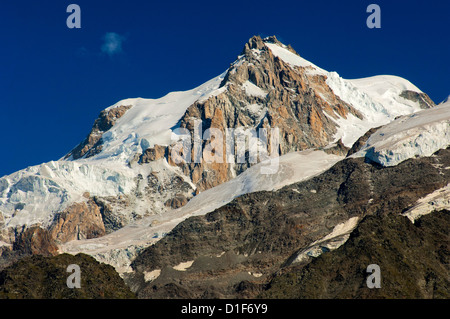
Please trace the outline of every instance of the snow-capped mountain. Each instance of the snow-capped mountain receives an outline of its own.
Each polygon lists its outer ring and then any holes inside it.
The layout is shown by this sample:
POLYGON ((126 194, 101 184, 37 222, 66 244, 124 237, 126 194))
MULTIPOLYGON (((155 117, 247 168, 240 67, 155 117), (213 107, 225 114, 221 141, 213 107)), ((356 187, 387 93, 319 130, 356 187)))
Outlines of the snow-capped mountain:
MULTIPOLYGON (((246 43, 243 51, 226 71, 196 88, 183 92, 174 92, 158 99, 135 98, 122 100, 102 111, 85 140, 61 159, 28 168, 0 178, 0 243, 3 249, 11 249, 25 229, 35 226, 45 229, 62 251, 89 253, 126 271, 131 261, 140 250, 154 243, 188 217, 209 213, 243 194, 259 191, 269 191, 310 178, 325 171, 345 157, 348 149, 371 128, 387 125, 370 137, 365 146, 353 156, 364 156, 383 165, 393 165, 415 156, 427 156, 448 145, 448 103, 435 108, 428 96, 407 80, 394 76, 383 75, 360 79, 344 79, 335 72, 326 71, 304 59, 289 46, 282 44, 274 37, 253 37, 246 43), (242 128, 256 130, 278 128, 279 144, 268 143, 267 148, 279 152, 279 169, 275 175, 262 175, 259 170, 265 163, 239 163, 235 161, 175 163, 171 150, 179 138, 180 128, 193 133, 196 123, 201 123, 201 134, 214 127, 221 130, 242 128), (392 141, 389 147, 380 144, 387 133, 392 141), (418 139, 411 136, 424 131, 429 132, 418 139)), ((200 143, 204 150, 211 141, 205 138, 200 143)), ((235 147, 232 153, 234 158, 239 150, 235 147)))
POLYGON ((61 251, 72 254, 83 252, 93 256, 98 260, 113 265, 120 274, 131 272, 130 263, 142 249, 155 243, 172 230, 176 225, 190 217, 204 215, 230 202, 234 199, 244 194, 261 191, 269 191, 276 190, 284 186, 305 180, 321 173, 343 158, 343 156, 328 154, 323 151, 308 150, 299 152, 293 152, 279 157, 279 169, 277 174, 259 174, 262 163, 256 164, 235 178, 202 192, 193 198, 184 206, 164 213, 147 217, 129 224, 110 234, 98 238, 70 241, 60 246, 61 251))

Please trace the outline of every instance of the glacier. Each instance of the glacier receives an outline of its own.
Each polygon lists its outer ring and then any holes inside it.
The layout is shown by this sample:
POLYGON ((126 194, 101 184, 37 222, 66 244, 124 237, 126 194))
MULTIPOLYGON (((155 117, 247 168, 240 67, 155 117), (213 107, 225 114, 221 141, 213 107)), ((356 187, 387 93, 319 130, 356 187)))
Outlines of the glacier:
POLYGON ((360 151, 352 155, 354 157, 365 157, 370 160, 384 166, 394 166, 408 159, 424 156, 430 156, 440 149, 447 148, 450 144, 450 102, 446 102, 433 108, 424 110, 408 115, 402 116, 384 126, 371 135, 360 151))

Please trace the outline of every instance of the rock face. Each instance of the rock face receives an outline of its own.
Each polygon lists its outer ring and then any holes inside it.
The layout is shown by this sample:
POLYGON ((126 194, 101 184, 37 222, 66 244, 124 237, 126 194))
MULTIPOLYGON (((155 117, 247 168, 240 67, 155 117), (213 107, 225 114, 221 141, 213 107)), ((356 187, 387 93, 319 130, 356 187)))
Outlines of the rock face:
POLYGON ((347 242, 337 250, 323 254, 304 267, 295 267, 284 269, 282 274, 276 275, 259 295, 264 298, 353 298, 397 298, 426 299, 437 298, 448 299, 450 295, 449 243, 450 211, 434 212, 421 218, 413 224, 405 217, 394 214, 367 216, 353 232, 347 242), (367 268, 371 264, 377 264, 380 268, 381 289, 369 289, 366 284, 367 268))
MULTIPOLYGON (((276 192, 259 192, 241 196, 230 203, 204 216, 192 217, 179 224, 165 237, 139 254, 132 265, 136 272, 134 276, 127 279, 130 284, 135 287, 139 298, 171 298, 175 296, 174 291, 182 291, 181 296, 192 298, 215 298, 254 297, 270 279, 270 277, 284 266, 290 265, 294 256, 314 242, 330 234, 334 227, 354 217, 398 215, 411 206, 420 198, 447 185, 450 178, 450 170, 444 170, 435 164, 450 165, 450 149, 438 151, 433 157, 408 160, 394 167, 383 168, 366 162, 361 158, 348 158, 338 163, 326 172, 305 182, 287 186, 276 192), (158 277, 145 281, 145 275, 156 271, 160 272, 158 277), (175 269, 184 263, 190 264, 183 272, 175 269)), ((302 265, 312 260, 310 256, 302 265)))
POLYGON ((399 95, 402 97, 408 100, 415 101, 413 102, 417 102, 420 104, 421 108, 425 109, 430 108, 435 106, 435 103, 430 99, 428 95, 421 93, 409 90, 405 90, 399 95))
POLYGON ((27 228, 23 227, 22 230, 16 229, 15 240, 13 246, 13 250, 25 255, 34 255, 53 256, 58 253, 58 248, 55 242, 50 233, 46 230, 38 226, 32 226, 34 227, 27 228))
POLYGON ((105 299, 118 298, 122 299, 135 297, 120 277, 111 266, 99 263, 92 257, 82 254, 74 256, 67 254, 63 254, 53 257, 33 256, 27 257, 0 271, 0 299, 105 299), (67 267, 72 264, 80 266, 81 288, 68 288, 66 281, 71 274, 67 272, 67 267))
POLYGON ((73 204, 64 211, 55 215, 54 219, 49 229, 50 236, 58 242, 63 243, 72 240, 88 239, 103 236, 106 232, 99 206, 91 198, 87 202, 77 203, 73 204))
POLYGON ((167 151, 167 147, 158 145, 155 145, 154 147, 146 149, 144 153, 140 156, 139 160, 139 164, 149 163, 150 162, 155 161, 168 156, 169 155, 165 152, 167 151))
MULTIPOLYGON (((336 132, 336 122, 337 116, 347 117, 348 113, 358 118, 362 118, 361 114, 350 105, 339 98, 326 83, 326 75, 311 73, 310 68, 290 65, 272 53, 266 43, 282 45, 274 36, 263 40, 259 36, 255 36, 246 44, 241 56, 229 69, 221 85, 223 92, 204 100, 197 101, 189 107, 180 121, 180 127, 192 131, 195 119, 202 123, 202 131, 212 128, 225 132, 226 128, 235 128, 254 129, 257 133, 260 128, 267 129, 278 128, 280 137, 277 152, 281 155, 294 151, 323 147, 331 143, 336 132)), ((216 186, 232 178, 247 168, 250 164, 228 164, 224 153, 222 164, 201 162, 182 165, 183 172, 190 177, 200 191, 216 186)), ((268 148, 274 147, 269 141, 268 148)), ((195 157, 193 149, 191 158, 195 157)), ((225 136, 223 142, 225 148, 225 136)))

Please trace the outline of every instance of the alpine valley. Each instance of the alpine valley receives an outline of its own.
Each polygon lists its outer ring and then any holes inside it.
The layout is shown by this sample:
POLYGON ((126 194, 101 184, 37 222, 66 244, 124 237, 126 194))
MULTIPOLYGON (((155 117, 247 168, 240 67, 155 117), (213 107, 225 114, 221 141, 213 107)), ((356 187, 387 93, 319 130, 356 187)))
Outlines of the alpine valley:
MULTIPOLYGON (((357 79, 343 79, 338 73, 327 71, 302 58, 290 45, 284 45, 273 36, 265 38, 254 36, 245 45, 237 59, 220 75, 189 91, 170 93, 158 99, 132 98, 122 100, 102 111, 84 140, 60 159, 27 168, 0 178, 0 298, 75 298, 79 297, 136 298, 449 298, 450 154, 450 100, 437 104, 408 80, 390 74, 357 79), (212 129, 278 132, 279 136, 268 136, 264 151, 276 155, 276 169, 269 172, 267 161, 250 161, 250 155, 236 144, 208 137, 212 129), (187 132, 203 151, 203 160, 214 143, 231 152, 209 152, 222 157, 220 161, 176 161, 173 150, 181 138, 180 132, 187 132), (84 290, 76 294, 66 287, 66 263, 78 263, 82 269, 84 290), (375 263, 381 268, 381 289, 371 289, 366 286, 367 267, 375 263), (241 153, 247 161, 237 161, 236 156, 241 153), (44 294, 50 286, 54 294, 44 294), (200 132, 200 139, 196 138, 194 131, 200 132), (60 278, 53 283, 48 278, 60 278)), ((189 155, 195 158, 199 149, 194 147, 189 155)))

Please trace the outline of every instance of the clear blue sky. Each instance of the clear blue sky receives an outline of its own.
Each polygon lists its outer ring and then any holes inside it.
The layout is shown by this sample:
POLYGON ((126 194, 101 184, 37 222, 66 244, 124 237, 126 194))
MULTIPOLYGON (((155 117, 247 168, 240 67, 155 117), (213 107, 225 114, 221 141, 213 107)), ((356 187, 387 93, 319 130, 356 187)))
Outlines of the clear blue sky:
POLYGON ((40 163, 59 159, 85 138, 100 111, 122 99, 132 97, 158 98, 171 91, 191 89, 226 70, 240 53, 246 41, 253 35, 276 35, 284 44, 290 44, 305 58, 325 69, 337 72, 345 78, 355 78, 381 74, 394 74, 408 79, 438 103, 450 94, 449 65, 450 2, 446 0, 413 1, 399 0, 391 1, 365 0, 343 1, 186 1, 138 0, 116 1, 76 0, 7 1, 0 0, 0 176, 40 163), (381 29, 369 29, 366 25, 366 8, 371 2, 381 6, 381 29), (81 29, 68 29, 66 8, 71 2, 81 6, 81 29))

